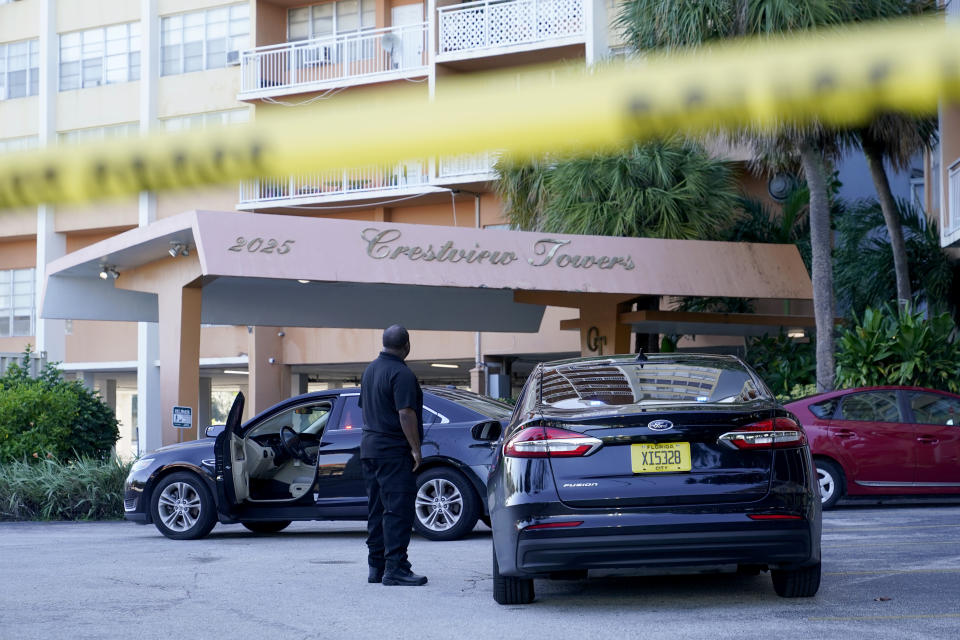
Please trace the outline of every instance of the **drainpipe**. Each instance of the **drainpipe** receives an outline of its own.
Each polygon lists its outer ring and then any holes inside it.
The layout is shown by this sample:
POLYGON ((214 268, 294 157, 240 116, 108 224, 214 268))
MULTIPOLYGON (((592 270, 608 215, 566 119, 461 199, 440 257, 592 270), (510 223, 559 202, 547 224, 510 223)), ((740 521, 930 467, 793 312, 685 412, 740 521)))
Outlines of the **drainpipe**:
MULTIPOLYGON (((486 395, 488 387, 487 373, 482 354, 482 333, 476 330, 475 335, 475 366, 474 371, 475 375, 471 375, 471 386, 479 388, 472 389, 476 392, 486 395), (476 377, 476 383, 473 382, 476 377)), ((481 229, 480 193, 473 193, 475 201, 475 228, 481 229)))

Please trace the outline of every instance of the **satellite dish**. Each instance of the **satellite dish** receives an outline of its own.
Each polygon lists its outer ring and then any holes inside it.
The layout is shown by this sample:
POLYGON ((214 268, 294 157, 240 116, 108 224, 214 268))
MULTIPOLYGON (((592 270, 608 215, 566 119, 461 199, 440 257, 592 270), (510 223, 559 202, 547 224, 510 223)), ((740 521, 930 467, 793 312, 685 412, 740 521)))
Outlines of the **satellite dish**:
POLYGON ((387 54, 392 55, 399 52, 402 45, 402 42, 400 36, 393 32, 388 32, 381 37, 381 41, 380 43, 381 47, 387 54))

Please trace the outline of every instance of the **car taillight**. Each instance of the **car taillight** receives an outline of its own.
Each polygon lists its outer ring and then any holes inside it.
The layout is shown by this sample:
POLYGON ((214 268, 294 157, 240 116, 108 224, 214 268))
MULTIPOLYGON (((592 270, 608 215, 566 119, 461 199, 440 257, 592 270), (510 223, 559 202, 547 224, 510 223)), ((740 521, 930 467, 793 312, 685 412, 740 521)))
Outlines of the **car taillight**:
POLYGON ((504 446, 504 455, 508 457, 525 458, 570 457, 581 457, 591 454, 602 445, 602 440, 576 432, 551 427, 531 426, 523 429, 509 439, 504 446))
POLYGON ((735 431, 725 433, 718 438, 720 442, 737 449, 748 450, 797 447, 807 444, 806 436, 801 426, 792 419, 784 417, 777 417, 764 420, 744 426, 735 431))

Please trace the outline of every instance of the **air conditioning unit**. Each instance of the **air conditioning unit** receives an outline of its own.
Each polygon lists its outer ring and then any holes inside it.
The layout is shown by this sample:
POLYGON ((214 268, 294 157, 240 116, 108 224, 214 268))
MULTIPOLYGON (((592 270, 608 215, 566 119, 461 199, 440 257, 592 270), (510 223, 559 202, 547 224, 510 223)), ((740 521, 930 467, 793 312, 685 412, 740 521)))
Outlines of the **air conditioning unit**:
POLYGON ((226 60, 226 66, 240 66, 240 52, 237 50, 227 51, 226 60))
POLYGON ((314 47, 305 47, 299 51, 301 66, 312 66, 334 62, 334 48, 327 46, 318 46, 314 47))

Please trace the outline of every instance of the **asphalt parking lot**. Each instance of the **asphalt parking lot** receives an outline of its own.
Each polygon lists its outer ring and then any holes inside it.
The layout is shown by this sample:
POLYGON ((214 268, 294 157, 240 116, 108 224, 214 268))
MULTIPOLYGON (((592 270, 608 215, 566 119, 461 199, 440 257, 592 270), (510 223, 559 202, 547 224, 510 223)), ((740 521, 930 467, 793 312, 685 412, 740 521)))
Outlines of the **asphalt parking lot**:
POLYGON ((65 638, 258 638, 388 638, 795 638, 960 638, 960 504, 910 504, 895 506, 852 505, 824 514, 824 577, 817 598, 786 600, 775 596, 768 575, 593 576, 586 581, 537 582, 537 602, 527 606, 501 607, 491 597, 489 530, 480 525, 467 540, 439 544, 414 537, 410 552, 415 570, 429 575, 430 583, 421 589, 367 585, 362 523, 300 523, 275 536, 256 536, 237 526, 217 526, 207 539, 190 542, 167 541, 154 528, 126 523, 0 523, 0 640, 65 638))

